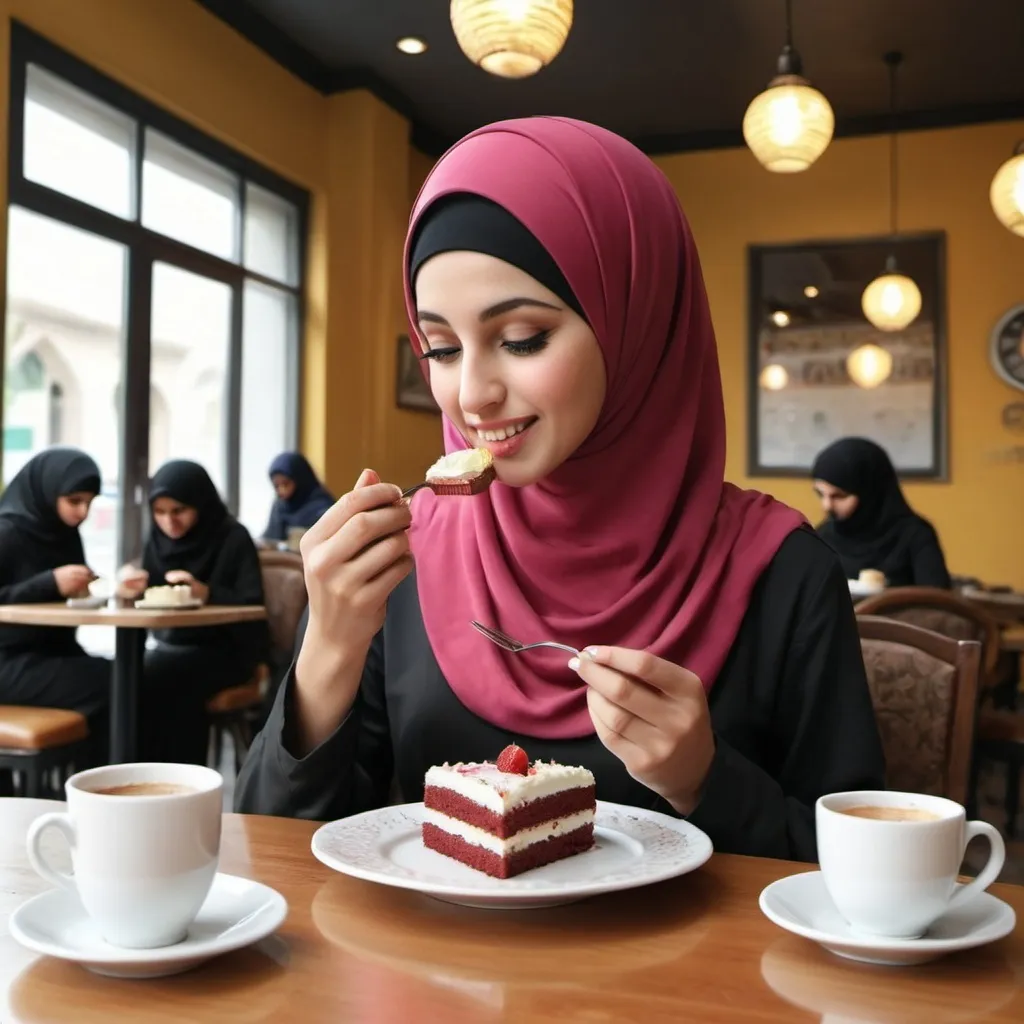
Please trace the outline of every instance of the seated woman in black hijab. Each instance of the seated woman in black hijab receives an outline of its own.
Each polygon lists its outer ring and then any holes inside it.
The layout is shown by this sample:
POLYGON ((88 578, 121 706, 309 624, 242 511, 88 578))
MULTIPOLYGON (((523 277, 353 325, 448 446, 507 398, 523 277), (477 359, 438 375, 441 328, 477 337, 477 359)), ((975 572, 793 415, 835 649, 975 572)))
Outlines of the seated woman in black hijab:
MULTIPOLYGON (((189 584, 194 597, 212 605, 263 605, 264 599, 258 554, 248 531, 231 516, 204 468, 190 461, 171 461, 155 474, 150 489, 152 524, 140 568, 122 570, 121 592, 136 597, 148 586, 189 584)), ((184 628, 155 631, 156 646, 146 652, 144 686, 140 698, 140 759, 205 764, 207 740, 205 703, 214 693, 248 681, 267 652, 268 638, 265 622, 184 628)))
MULTIPOLYGON (((95 575, 86 565, 79 528, 100 488, 100 470, 89 456, 75 449, 53 448, 34 456, 13 478, 0 499, 0 604, 56 602, 86 593, 95 575)), ((79 711, 87 717, 97 759, 105 758, 111 669, 109 661, 86 654, 77 641, 75 629, 22 625, 0 625, 0 703, 63 708, 79 711)))
POLYGON ((277 497, 272 507, 269 521, 263 535, 264 540, 272 542, 287 541, 290 528, 307 529, 315 524, 327 509, 334 505, 334 498, 322 484, 306 458, 298 452, 284 452, 277 456, 270 465, 269 475, 277 497))
POLYGON ((937 534, 932 524, 914 512, 903 495, 895 468, 884 449, 869 439, 850 437, 834 442, 819 454, 812 468, 814 487, 829 517, 817 527, 818 532, 838 554, 848 579, 857 579, 863 570, 881 571, 888 586, 927 586, 949 589, 951 582, 937 534))

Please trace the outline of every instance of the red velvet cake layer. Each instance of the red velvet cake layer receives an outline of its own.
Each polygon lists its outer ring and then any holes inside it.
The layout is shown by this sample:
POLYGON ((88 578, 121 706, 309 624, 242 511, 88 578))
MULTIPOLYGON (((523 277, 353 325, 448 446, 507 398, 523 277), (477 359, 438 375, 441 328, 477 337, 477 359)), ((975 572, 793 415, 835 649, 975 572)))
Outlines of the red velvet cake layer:
POLYGON ((593 822, 571 832, 532 844, 524 849, 503 857, 494 852, 469 842, 430 823, 424 823, 422 827, 423 842, 425 846, 493 877, 509 878, 537 867, 584 852, 593 846, 593 822))
POLYGON ((534 826, 546 821, 559 819, 596 806, 594 786, 579 787, 562 791, 516 807, 503 816, 470 800, 453 790, 435 786, 427 786, 424 792, 424 803, 427 807, 481 829, 501 838, 508 838, 523 829, 534 826))

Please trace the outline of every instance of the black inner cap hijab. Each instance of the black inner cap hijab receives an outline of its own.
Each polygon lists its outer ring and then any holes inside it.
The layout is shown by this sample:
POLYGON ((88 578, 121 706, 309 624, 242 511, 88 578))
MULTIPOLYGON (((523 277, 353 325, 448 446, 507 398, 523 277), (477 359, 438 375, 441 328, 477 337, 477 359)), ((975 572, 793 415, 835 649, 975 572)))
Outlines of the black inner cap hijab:
POLYGON ((532 233, 515 217, 501 206, 483 197, 467 193, 457 193, 440 199, 427 210, 419 222, 410 252, 409 277, 414 292, 417 274, 426 261, 441 253, 455 251, 474 251, 500 259, 522 270, 557 296, 580 316, 586 319, 583 309, 554 259, 532 233))

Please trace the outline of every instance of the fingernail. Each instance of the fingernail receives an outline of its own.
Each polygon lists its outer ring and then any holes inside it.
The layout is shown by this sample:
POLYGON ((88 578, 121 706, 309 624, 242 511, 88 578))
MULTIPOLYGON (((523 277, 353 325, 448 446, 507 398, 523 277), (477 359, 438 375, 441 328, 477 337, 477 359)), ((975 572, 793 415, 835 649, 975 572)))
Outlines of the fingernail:
POLYGON ((573 671, 579 672, 578 671, 580 667, 580 662, 579 658, 573 657, 568 661, 568 667, 573 671))
POLYGON ((598 648, 594 646, 589 646, 582 651, 582 655, 592 660, 596 660, 599 652, 598 648))

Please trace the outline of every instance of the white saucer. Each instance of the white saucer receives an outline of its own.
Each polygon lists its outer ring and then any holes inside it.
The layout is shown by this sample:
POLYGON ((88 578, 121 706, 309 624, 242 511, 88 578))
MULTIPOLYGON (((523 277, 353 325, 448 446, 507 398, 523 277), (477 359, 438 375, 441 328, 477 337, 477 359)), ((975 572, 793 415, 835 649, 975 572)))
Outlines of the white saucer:
POLYGON ((28 900, 12 914, 9 924, 11 933, 18 942, 35 952, 79 963, 94 973, 121 978, 157 978, 186 971, 214 957, 249 945, 269 935, 278 928, 288 913, 287 901, 275 889, 249 879, 218 873, 208 896, 183 941, 172 946, 153 949, 126 949, 107 944, 99 935, 75 894, 66 890, 49 890, 28 900))
POLYGON ((1015 928, 1015 912, 1009 905, 986 891, 968 903, 945 914, 920 939, 902 939, 868 936, 857 932, 842 918, 828 894, 820 870, 785 877, 767 886, 760 895, 759 905, 764 914, 781 928, 816 942, 837 955, 867 963, 896 966, 921 964, 947 954, 987 944, 1009 935, 1015 928))
POLYGON ((643 886, 688 873, 703 865, 712 854, 712 843, 705 833, 686 821, 644 809, 597 800, 594 847, 584 853, 504 879, 493 878, 423 846, 422 838, 423 803, 385 807, 325 824, 312 836, 312 853, 324 864, 339 872, 381 884, 414 890, 441 900, 472 907, 495 909, 530 909, 570 903, 604 893, 643 886))

